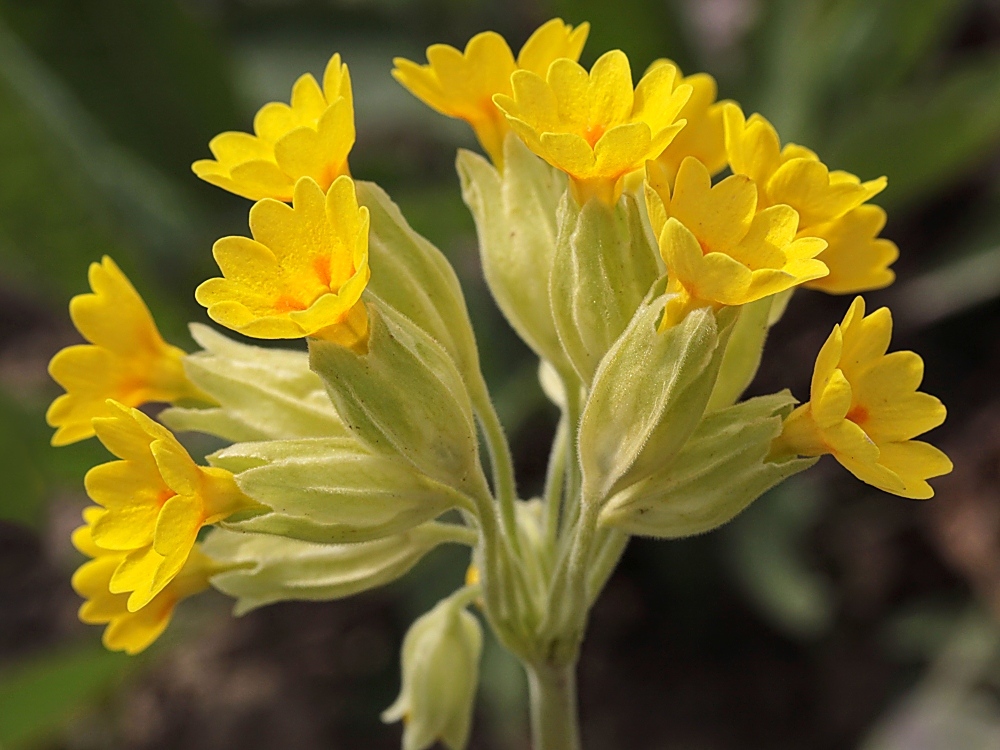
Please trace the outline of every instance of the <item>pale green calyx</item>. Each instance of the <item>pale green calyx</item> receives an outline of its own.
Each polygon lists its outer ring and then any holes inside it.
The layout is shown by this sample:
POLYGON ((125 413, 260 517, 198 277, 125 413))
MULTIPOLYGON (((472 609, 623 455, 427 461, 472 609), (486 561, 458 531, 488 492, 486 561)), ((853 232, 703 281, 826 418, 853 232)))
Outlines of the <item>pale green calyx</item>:
POLYGON ((558 204, 567 187, 566 176, 532 154, 517 136, 509 132, 504 142, 504 169, 502 174, 483 157, 468 151, 459 151, 456 165, 461 181, 463 198, 475 219, 484 275, 496 302, 512 326, 540 358, 565 365, 565 358, 554 323, 549 298, 549 277, 555 253, 557 232, 556 213, 558 204))
POLYGON ((399 456, 407 460, 419 471, 432 479, 461 491, 483 492, 486 485, 479 462, 477 434, 470 399, 461 375, 452 359, 437 341, 406 317, 385 304, 371 301, 366 305, 371 323, 367 353, 359 353, 334 343, 310 339, 310 363, 325 383, 338 412, 357 438, 373 453, 399 456))
POLYGON ((727 308, 717 314, 707 307, 693 311, 679 324, 659 333, 658 326, 666 301, 661 297, 639 309, 626 330, 601 362, 582 416, 579 433, 579 446, 585 502, 602 502, 620 489, 640 481, 671 461, 683 447, 704 414, 735 317, 735 311, 727 308))
POLYGON ((663 538, 678 538, 707 532, 729 521, 770 488, 791 476, 812 466, 817 459, 795 459, 776 462, 768 460, 773 440, 780 434, 783 419, 790 413, 796 401, 785 391, 778 394, 755 398, 705 416, 677 456, 661 469, 614 495, 600 511, 600 524, 636 535, 663 538))
POLYGON ((554 322, 565 354, 583 383, 590 383, 600 361, 626 328, 650 288, 660 275, 655 252, 648 242, 638 204, 632 195, 626 193, 612 208, 597 200, 588 201, 582 208, 566 192, 557 208, 558 226, 556 248, 549 277, 549 294, 554 322))
POLYGON ((439 741, 451 750, 463 750, 467 746, 477 686, 482 642, 480 622, 461 605, 467 590, 460 590, 414 622, 404 640, 401 659, 402 685, 398 699, 381 715, 384 722, 404 721, 402 750, 427 750, 439 741))
POLYGON ((438 516, 464 500, 458 493, 418 472, 411 463, 395 455, 372 452, 353 437, 241 443, 217 452, 209 457, 213 465, 232 471, 239 486, 247 495, 269 508, 268 512, 227 524, 232 529, 282 535, 301 540, 326 543, 363 542, 401 533, 438 516))
POLYGON ((350 544, 318 544, 270 534, 242 533, 224 529, 214 529, 206 538, 202 549, 224 570, 209 580, 214 587, 237 600, 233 611, 238 615, 277 601, 300 600, 323 601, 342 598, 387 584, 409 572, 424 555, 442 543, 468 542, 468 530, 447 524, 427 523, 398 534, 374 541, 350 544))
POLYGON ((219 405, 203 408, 173 407, 161 413, 161 420, 174 430, 203 432, 232 441, 248 441, 291 438, 344 436, 348 433, 327 395, 322 380, 310 370, 306 352, 283 349, 266 349, 237 342, 204 325, 194 323, 190 325, 191 335, 203 350, 184 358, 184 367, 188 378, 202 391, 213 398, 219 405))

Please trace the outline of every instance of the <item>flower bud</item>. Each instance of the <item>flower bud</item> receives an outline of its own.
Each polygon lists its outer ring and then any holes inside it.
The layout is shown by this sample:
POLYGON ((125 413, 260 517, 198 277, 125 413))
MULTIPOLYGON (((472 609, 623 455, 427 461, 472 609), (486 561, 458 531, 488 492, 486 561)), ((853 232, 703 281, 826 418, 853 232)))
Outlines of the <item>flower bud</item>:
POLYGON ((559 225, 556 249, 549 281, 549 293, 555 326, 566 354, 584 383, 589 383, 602 358, 626 328, 651 286, 660 275, 655 253, 648 241, 637 202, 632 195, 625 195, 612 208, 597 200, 588 202, 582 208, 566 193, 561 201, 558 210, 559 225))
POLYGON ((592 501, 602 501, 620 489, 643 479, 670 462, 681 449, 701 419, 716 381, 716 376, 737 311, 727 307, 718 313, 706 308, 694 310, 679 324, 659 333, 657 329, 667 299, 663 296, 640 308, 627 329, 601 362, 582 415, 579 437, 580 458, 583 470, 584 496, 592 501))
POLYGON ((477 437, 469 396, 454 362, 440 345, 410 319, 386 305, 372 302, 368 306, 371 323, 368 351, 362 354, 330 342, 310 340, 310 364, 325 382, 337 411, 359 440, 375 454, 401 455, 430 478, 461 490, 471 486, 478 490, 485 486, 479 459, 477 437))
POLYGON ((442 346, 451 357, 467 382, 475 382, 480 378, 478 352, 474 335, 458 279, 451 265, 439 249, 411 228, 397 206, 382 189, 372 182, 356 183, 358 201, 370 211, 369 262, 372 272, 368 287, 377 297, 414 322, 442 346))
POLYGON ((398 698, 381 716, 384 722, 404 721, 403 750, 425 750, 440 741, 451 750, 463 750, 468 742, 477 684, 482 641, 481 627, 477 619, 450 599, 445 599, 413 623, 405 638, 402 650, 402 688, 398 698))
POLYGON ((481 156, 462 150, 457 157, 457 170, 461 179, 463 198, 475 218, 484 276, 497 303, 511 325, 540 358, 562 364, 565 359, 552 316, 549 300, 549 278, 555 252, 557 227, 557 207, 567 185, 566 176, 532 154, 516 135, 509 133, 504 143, 505 167, 502 174, 481 156))
POLYGON ((707 415, 675 458, 659 471, 617 493, 602 509, 599 523, 636 535, 663 538, 677 538, 707 532, 728 522, 769 489, 791 476, 812 466, 816 460, 801 459, 773 462, 768 460, 772 442, 781 431, 782 420, 792 410, 795 400, 785 391, 778 394, 756 398, 707 415))
POLYGON ((451 528, 443 524, 428 523, 380 540, 353 544, 319 544, 268 534, 243 533, 226 529, 213 529, 202 546, 223 571, 210 580, 214 587, 237 600, 234 611, 237 616, 274 602, 293 600, 324 601, 343 598, 384 585, 405 575, 428 552, 440 544, 455 540, 451 528))
POLYGON ((282 349, 264 348, 236 342, 205 325, 191 324, 191 336, 203 347, 203 351, 185 357, 184 367, 189 379, 217 402, 218 406, 207 408, 171 408, 161 413, 160 420, 176 431, 197 431, 235 442, 293 438, 345 436, 349 433, 333 408, 321 379, 309 369, 308 357, 304 352, 282 349))
POLYGON ((236 483, 251 497, 268 507, 271 511, 229 524, 234 529, 280 535, 320 543, 345 543, 372 540, 403 532, 436 517, 455 505, 455 492, 417 472, 410 463, 394 455, 374 454, 352 437, 239 443, 209 456, 212 463, 236 472, 236 483))

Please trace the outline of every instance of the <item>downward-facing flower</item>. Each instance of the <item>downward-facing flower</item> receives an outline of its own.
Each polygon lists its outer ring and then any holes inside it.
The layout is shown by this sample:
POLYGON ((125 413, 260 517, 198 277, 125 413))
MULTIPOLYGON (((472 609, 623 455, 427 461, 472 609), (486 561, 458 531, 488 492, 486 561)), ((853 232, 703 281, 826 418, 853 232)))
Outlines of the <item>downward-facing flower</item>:
POLYGON ((878 236, 886 222, 886 213, 881 207, 871 204, 864 204, 853 209, 833 221, 810 228, 809 234, 827 241, 828 247, 817 257, 831 269, 828 276, 805 283, 806 287, 834 294, 846 294, 883 288, 893 283, 896 274, 888 267, 898 258, 899 250, 895 243, 878 236))
POLYGON ((668 302, 661 326, 666 328, 680 321, 690 309, 741 305, 772 295, 826 274, 826 266, 815 258, 825 247, 825 241, 810 237, 796 239, 798 217, 794 210, 782 204, 757 211, 757 190, 753 180, 744 175, 734 175, 713 186, 707 168, 697 159, 690 157, 682 162, 673 191, 653 166, 649 168, 647 197, 652 223, 669 277, 667 292, 674 295, 668 302))
POLYGON ((581 205, 593 196, 613 205, 620 195, 624 177, 662 153, 685 124, 676 117, 691 96, 691 86, 676 85, 677 69, 666 62, 649 70, 634 89, 629 62, 624 52, 616 50, 601 55, 589 72, 572 60, 559 58, 550 65, 544 77, 529 70, 515 71, 511 79, 512 95, 499 94, 493 98, 515 131, 532 151, 570 176, 574 196, 581 205))
POLYGON ((944 422, 946 409, 936 397, 917 391, 923 376, 923 361, 914 351, 887 352, 893 323, 888 308, 881 308, 865 318, 865 302, 858 296, 841 323, 837 325, 818 354, 812 379, 810 401, 796 409, 784 423, 782 435, 775 442, 773 455, 816 456, 830 454, 859 479, 885 491, 908 498, 927 499, 935 494, 926 479, 949 473, 953 464, 941 450, 914 438, 944 422))
POLYGON ((726 143, 729 162, 734 173, 748 175, 758 183, 760 207, 784 203, 794 208, 800 215, 799 236, 818 236, 828 241, 828 248, 819 257, 831 270, 829 277, 810 283, 810 287, 833 293, 849 293, 881 288, 893 283, 894 275, 888 268, 897 258, 898 252, 892 243, 876 237, 886 222, 884 212, 876 206, 861 206, 886 188, 886 177, 863 182, 855 175, 842 171, 830 171, 811 150, 790 143, 782 148, 776 131, 768 121, 757 113, 747 120, 737 104, 727 103, 724 108, 726 143))
POLYGON ((726 103, 724 108, 726 148, 732 173, 750 176, 758 186, 760 208, 783 203, 794 208, 800 215, 800 232, 807 233, 815 226, 832 221, 867 201, 886 188, 886 177, 862 183, 858 177, 845 171, 830 171, 810 149, 789 143, 782 149, 778 135, 773 126, 758 113, 747 120, 737 103, 726 103))
POLYGON ((270 339, 312 337, 330 340, 348 346, 363 346, 367 339, 367 315, 360 297, 369 279, 368 252, 369 209, 358 206, 353 180, 343 175, 325 193, 315 181, 305 177, 297 183, 292 207, 268 198, 255 204, 250 211, 250 227, 254 238, 226 237, 217 241, 212 252, 225 278, 213 278, 198 286, 196 297, 214 321, 250 337, 270 339))
POLYGON ((66 347, 54 356, 49 365, 50 376, 67 391, 52 403, 45 415, 49 425, 58 428, 52 438, 52 445, 65 445, 93 436, 92 418, 107 414, 106 400, 111 398, 128 406, 139 406, 148 402, 174 402, 186 399, 209 400, 186 377, 183 367, 184 351, 164 342, 142 298, 114 262, 106 255, 100 263, 93 263, 88 271, 92 293, 75 296, 70 303, 70 315, 77 330, 91 343, 66 347))
POLYGON ((86 492, 103 510, 90 527, 93 541, 100 548, 123 555, 110 576, 108 588, 114 595, 131 592, 127 599, 127 611, 136 612, 148 605, 177 577, 190 556, 201 528, 224 519, 236 512, 260 507, 238 488, 231 473, 219 468, 199 466, 168 430, 139 411, 109 401, 112 416, 94 419, 94 426, 98 437, 108 450, 121 460, 99 465, 88 472, 85 478, 86 492))
POLYGON ((393 76, 416 97, 435 110, 447 116, 465 120, 473 129, 480 143, 498 168, 502 168, 504 138, 510 129, 505 118, 492 101, 495 94, 511 95, 511 75, 517 70, 529 70, 543 77, 552 61, 561 58, 578 59, 589 33, 589 24, 585 23, 574 28, 557 18, 547 22, 537 29, 524 44, 516 61, 506 41, 496 32, 483 32, 473 37, 462 52, 448 45, 436 44, 427 48, 428 65, 419 65, 404 58, 395 58, 393 76))
POLYGON ((300 177, 310 177, 325 189, 339 176, 349 173, 348 156, 355 141, 353 100, 349 71, 337 53, 329 61, 324 74, 322 88, 311 74, 302 75, 293 86, 290 105, 271 102, 260 109, 254 119, 254 135, 238 132, 225 132, 212 139, 209 146, 215 158, 195 162, 191 168, 203 180, 253 201, 268 197, 283 201, 291 200, 295 183, 300 177))
POLYGON ((128 607, 128 594, 112 592, 109 587, 114 573, 125 557, 125 553, 106 550, 96 545, 92 537, 93 526, 107 511, 89 506, 84 512, 85 525, 76 529, 72 536, 73 544, 79 551, 92 558, 78 569, 72 579, 73 589, 86 600, 79 609, 79 619, 86 624, 107 624, 102 640, 108 650, 121 651, 133 655, 143 651, 159 637, 170 623, 176 605, 182 600, 208 589, 208 578, 218 572, 217 566, 195 546, 181 569, 168 585, 139 610, 131 611, 128 607))
POLYGON ((716 102, 718 89, 715 79, 707 73, 698 73, 683 77, 679 68, 671 60, 659 59, 650 66, 650 70, 658 66, 673 65, 677 70, 674 86, 689 85, 692 91, 690 98, 678 114, 678 119, 686 120, 686 125, 656 159, 672 183, 684 159, 690 156, 702 162, 713 176, 722 171, 727 163, 723 111, 727 102, 716 102))

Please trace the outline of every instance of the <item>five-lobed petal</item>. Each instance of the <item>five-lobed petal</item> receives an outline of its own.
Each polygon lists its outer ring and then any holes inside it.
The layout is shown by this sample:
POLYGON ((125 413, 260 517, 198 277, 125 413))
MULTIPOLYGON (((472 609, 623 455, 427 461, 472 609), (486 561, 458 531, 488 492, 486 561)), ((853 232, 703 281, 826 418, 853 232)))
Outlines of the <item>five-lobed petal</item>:
POLYGON ((493 98, 513 129, 533 152, 570 176, 574 196, 581 205, 593 196, 613 205, 621 194, 624 177, 660 155, 685 124, 677 116, 690 97, 692 89, 687 84, 676 85, 677 69, 668 62, 651 68, 634 88, 628 59, 622 51, 614 50, 599 57, 589 72, 570 59, 557 59, 549 67, 544 77, 533 71, 517 70, 511 77, 512 95, 498 94, 493 98))
POLYGON ((294 83, 290 104, 272 102, 260 109, 254 119, 254 135, 238 132, 225 132, 215 137, 208 145, 215 158, 197 161, 192 166, 194 173, 207 182, 251 200, 270 198, 286 202, 292 199, 295 183, 301 177, 310 177, 326 190, 339 175, 349 174, 348 157, 355 141, 353 97, 349 72, 338 53, 329 60, 325 70, 322 89, 312 74, 304 74, 294 83))
POLYGON ((166 629, 179 602, 208 588, 210 576, 218 571, 212 561, 200 551, 197 545, 192 549, 183 566, 174 578, 142 608, 134 611, 128 608, 129 595, 125 593, 113 593, 110 588, 112 578, 125 556, 123 552, 104 549, 96 544, 93 537, 94 526, 108 511, 92 506, 85 509, 83 514, 85 524, 74 531, 72 537, 73 544, 79 551, 91 558, 77 569, 72 579, 72 587, 85 600, 79 610, 79 618, 83 623, 107 625, 102 640, 107 649, 135 655, 148 648, 166 629))
POLYGON ((50 441, 57 447, 94 436, 92 418, 107 414, 106 401, 110 398, 129 406, 139 406, 149 402, 175 402, 187 399, 209 400, 186 377, 183 367, 184 351, 164 341, 148 309, 136 290, 110 257, 105 256, 100 263, 91 264, 88 275, 92 293, 75 296, 70 303, 70 315, 77 329, 89 343, 65 347, 53 357, 49 365, 50 376, 67 391, 53 401, 46 414, 48 425, 58 428, 50 441))
POLYGON ((250 211, 250 227, 254 239, 227 236, 216 243, 213 252, 224 277, 211 279, 198 286, 196 297, 214 321, 245 335, 264 339, 319 337, 350 346, 362 345, 367 337, 367 318, 361 297, 370 276, 368 261, 369 210, 358 205, 353 180, 343 175, 325 193, 315 181, 304 177, 296 185, 292 207, 269 198, 256 203, 250 211))
POLYGON ((503 167, 503 141, 511 128, 492 100, 495 94, 511 95, 511 75, 517 70, 529 70, 543 77, 552 61, 562 58, 578 60, 589 31, 589 24, 585 23, 574 28, 556 17, 536 29, 523 46, 516 60, 504 38, 493 31, 483 32, 473 37, 462 52, 446 44, 434 44, 427 49, 428 64, 420 65, 404 58, 395 58, 393 74, 397 81, 428 106, 447 116, 464 120, 472 127, 481 145, 498 169, 503 167))
POLYGON ((887 352, 893 323, 887 307, 866 316, 864 300, 858 296, 817 355, 811 386, 810 402, 798 407, 789 417, 775 445, 777 453, 811 456, 830 454, 859 479, 882 490, 908 498, 927 499, 935 494, 926 480, 952 471, 952 463, 944 453, 930 444, 913 439, 943 423, 947 409, 936 397, 917 391, 923 377, 923 360, 912 351, 887 352))
POLYGON ((128 594, 127 607, 130 612, 137 612, 155 599, 182 570, 194 546, 201 528, 219 521, 238 511, 258 507, 236 485, 231 473, 222 469, 198 466, 171 432, 138 410, 110 401, 108 405, 111 416, 94 418, 94 429, 104 446, 120 460, 100 465, 90 470, 85 477, 85 487, 90 498, 103 509, 89 526, 93 542, 103 550, 119 553, 120 557, 108 581, 109 591, 114 594, 128 594))
POLYGON ((691 309, 707 306, 717 307, 743 305, 826 275, 827 267, 815 257, 825 248, 825 241, 811 237, 797 237, 798 215, 789 206, 778 205, 758 210, 757 189, 752 179, 745 175, 733 175, 713 186, 707 167, 693 156, 682 161, 672 192, 659 165, 650 164, 647 195, 650 216, 669 278, 667 292, 671 294, 661 325, 666 328, 680 321, 691 309))

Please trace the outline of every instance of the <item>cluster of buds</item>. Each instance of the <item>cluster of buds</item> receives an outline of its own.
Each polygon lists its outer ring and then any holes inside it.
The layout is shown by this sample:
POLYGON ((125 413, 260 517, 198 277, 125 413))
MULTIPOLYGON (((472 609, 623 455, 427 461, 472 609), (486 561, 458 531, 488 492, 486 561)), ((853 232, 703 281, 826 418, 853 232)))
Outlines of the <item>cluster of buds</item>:
POLYGON ((224 132, 209 144, 215 158, 194 163, 197 176, 251 200, 249 237, 224 237, 213 248, 222 275, 198 286, 196 297, 217 324, 253 339, 305 339, 309 352, 244 344, 196 322, 190 329, 201 350, 190 355, 164 342, 139 294, 108 257, 90 268, 91 292, 71 301, 72 320, 89 343, 57 353, 49 370, 65 391, 47 413, 58 446, 96 435, 119 460, 91 469, 85 487, 93 501, 73 542, 89 558, 73 578, 85 622, 107 624, 103 641, 111 649, 140 652, 160 636, 179 600, 211 587, 235 598, 237 615, 278 600, 332 600, 395 581, 441 543, 466 545, 472 553, 466 584, 414 623, 402 648, 402 693, 383 718, 405 721, 403 747, 420 750, 440 741, 455 750, 467 744, 478 674, 482 620, 528 670, 538 748, 576 748, 571 678, 589 612, 632 535, 671 539, 707 532, 727 522, 772 487, 830 454, 860 480, 906 498, 930 498, 928 479, 951 471, 946 455, 916 437, 942 423, 946 411, 937 398, 918 392, 924 363, 912 351, 887 354, 892 322, 887 308, 868 315, 859 296, 818 353, 809 401, 800 405, 788 391, 740 400, 758 368, 767 335, 798 286, 843 295, 890 285, 897 246, 880 236, 886 213, 869 202, 886 183, 828 169, 812 150, 781 142, 768 121, 716 96, 715 80, 660 59, 634 85, 629 60, 620 50, 603 54, 588 72, 577 63, 589 29, 553 19, 538 29, 515 57, 503 38, 491 31, 473 37, 463 52, 442 44, 429 47, 425 66, 399 58, 393 75, 428 106, 469 123, 490 159, 462 150, 456 161, 464 198, 475 219, 484 274, 500 310, 539 358, 541 386, 562 412, 542 498, 518 498, 509 448, 480 370, 476 342, 456 274, 440 252, 414 230, 379 186, 351 178, 347 160, 355 139, 351 77, 337 54, 319 83, 309 74, 295 82, 290 104, 271 103, 259 110, 252 134, 224 132), (170 430, 206 433, 229 443, 198 466, 170 430), (150 401, 170 404, 155 420, 137 409, 150 401), (489 451, 490 477, 479 455, 489 451))

